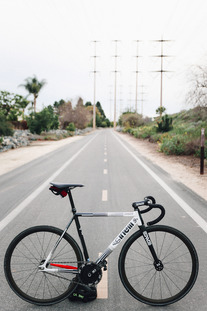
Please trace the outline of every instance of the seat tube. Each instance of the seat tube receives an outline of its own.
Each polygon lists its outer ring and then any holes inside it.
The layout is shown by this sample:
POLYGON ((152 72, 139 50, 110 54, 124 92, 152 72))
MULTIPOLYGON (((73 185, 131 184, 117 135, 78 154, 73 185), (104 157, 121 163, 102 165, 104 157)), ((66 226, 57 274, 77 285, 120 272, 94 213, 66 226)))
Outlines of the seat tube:
POLYGON ((82 231, 79 220, 77 215, 74 216, 74 217, 76 225, 76 226, 78 233, 81 243, 82 246, 85 259, 87 262, 89 259, 89 257, 85 241, 82 231))
POLYGON ((69 188, 68 193, 69 199, 71 206, 73 214, 75 215, 76 211, 75 205, 73 199, 72 194, 70 189, 69 188))

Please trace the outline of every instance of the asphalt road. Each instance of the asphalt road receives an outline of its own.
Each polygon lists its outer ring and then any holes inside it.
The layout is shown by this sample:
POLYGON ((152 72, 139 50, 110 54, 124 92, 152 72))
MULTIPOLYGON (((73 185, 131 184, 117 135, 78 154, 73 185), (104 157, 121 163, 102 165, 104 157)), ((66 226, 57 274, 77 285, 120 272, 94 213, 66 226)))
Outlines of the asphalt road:
MULTIPOLYGON (((61 310, 125 310, 130 311, 134 310, 147 311, 155 310, 155 307, 151 307, 138 302, 126 292, 119 278, 117 262, 121 246, 108 258, 107 281, 104 286, 104 296, 89 303, 70 303, 67 299, 61 303, 48 307, 38 307, 23 301, 11 291, 5 279, 3 269, 3 260, 6 249, 11 240, 22 230, 34 225, 49 224, 63 229, 71 215, 67 199, 61 199, 55 196, 48 190, 50 181, 74 183, 81 183, 86 187, 73 190, 74 199, 79 212, 122 211, 132 211, 131 203, 142 199, 147 195, 151 195, 166 208, 166 216, 160 223, 175 227, 182 231, 191 239, 197 250, 200 263, 199 275, 196 284, 188 295, 180 301, 167 307, 156 307, 156 310, 181 311, 188 310, 197 310, 202 311, 206 310, 207 270, 207 245, 206 241, 207 225, 207 202, 184 186, 172 180, 168 174, 143 157, 111 130, 101 130, 90 134, 79 140, 35 160, 0 177, 0 262, 1 266, 0 275, 0 311, 61 310)), ((129 220, 125 218, 89 218, 80 220, 89 251, 91 260, 95 260, 121 230, 129 220)), ((146 221, 151 219, 155 216, 152 212, 145 216, 146 221)), ((76 238, 75 228, 71 228, 70 234, 76 238)))

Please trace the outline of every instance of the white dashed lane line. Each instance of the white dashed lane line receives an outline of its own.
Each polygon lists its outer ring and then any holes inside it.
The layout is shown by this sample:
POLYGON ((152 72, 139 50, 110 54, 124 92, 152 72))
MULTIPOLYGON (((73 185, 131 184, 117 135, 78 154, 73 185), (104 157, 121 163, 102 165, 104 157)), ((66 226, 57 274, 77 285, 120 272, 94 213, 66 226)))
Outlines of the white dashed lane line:
MULTIPOLYGON (((107 299, 108 297, 108 274, 106 269, 106 271, 102 270, 103 274, 102 273, 102 278, 100 282, 97 286, 97 298, 100 299, 107 299)), ((99 257, 100 257, 102 253, 99 253, 99 257)))
POLYGON ((102 201, 107 201, 108 199, 108 191, 106 190, 102 190, 102 201))

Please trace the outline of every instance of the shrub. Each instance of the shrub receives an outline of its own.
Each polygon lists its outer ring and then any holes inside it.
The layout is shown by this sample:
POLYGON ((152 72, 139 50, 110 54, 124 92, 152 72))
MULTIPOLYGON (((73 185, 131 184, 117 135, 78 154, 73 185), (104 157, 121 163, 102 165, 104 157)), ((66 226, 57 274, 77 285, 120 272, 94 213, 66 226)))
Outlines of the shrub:
POLYGON ((66 129, 67 130, 71 132, 74 132, 76 128, 75 127, 74 123, 72 122, 70 123, 69 124, 66 129))
POLYGON ((183 136, 175 135, 170 138, 169 136, 162 139, 162 141, 160 144, 160 151, 168 155, 174 155, 172 154, 178 155, 185 154, 185 139, 183 136))
POLYGON ((5 136, 13 136, 13 131, 11 127, 11 125, 6 119, 5 115, 1 112, 0 113, 0 135, 5 136))
POLYGON ((140 126, 144 124, 144 121, 141 114, 135 113, 127 112, 122 114, 119 120, 119 123, 121 126, 134 128, 140 126))
POLYGON ((172 128, 172 117, 170 117, 166 114, 167 115, 163 116, 160 122, 157 122, 158 128, 157 127, 158 132, 167 132, 171 130, 172 128))
POLYGON ((50 106, 49 106, 45 108, 40 112, 38 113, 32 113, 27 119, 27 123, 31 133, 41 134, 42 131, 47 131, 51 129, 57 129, 59 125, 58 119, 57 115, 55 115, 52 107, 50 106))

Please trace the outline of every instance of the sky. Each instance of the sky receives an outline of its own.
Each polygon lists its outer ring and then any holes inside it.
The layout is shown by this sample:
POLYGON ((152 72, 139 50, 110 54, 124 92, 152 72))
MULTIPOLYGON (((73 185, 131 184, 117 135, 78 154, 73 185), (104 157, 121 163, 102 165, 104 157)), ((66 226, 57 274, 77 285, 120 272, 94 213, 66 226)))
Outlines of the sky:
POLYGON ((169 114, 191 108, 185 104, 186 95, 190 88, 191 70, 193 66, 206 64, 207 58, 207 39, 206 35, 207 23, 207 0, 201 0, 37 0, 0 0, 0 26, 1 32, 0 67, 0 89, 27 96, 26 90, 20 86, 26 78, 36 75, 39 81, 44 79, 48 82, 41 91, 37 100, 37 109, 41 110, 45 106, 51 105, 60 99, 71 100, 75 104, 80 96, 84 102, 90 101, 94 104, 94 58, 96 62, 96 77, 95 100, 100 102, 107 117, 113 120, 114 116, 115 70, 115 59, 117 60, 116 87, 116 104, 117 118, 123 111, 135 109, 137 59, 138 63, 137 111, 145 116, 155 116, 160 103, 160 94, 161 44, 158 40, 170 40, 163 42, 163 54, 169 57, 163 57, 163 69, 167 72, 163 72, 163 105, 169 114), (114 40, 118 40, 116 49, 114 40), (137 53, 137 39, 139 48, 137 53))

